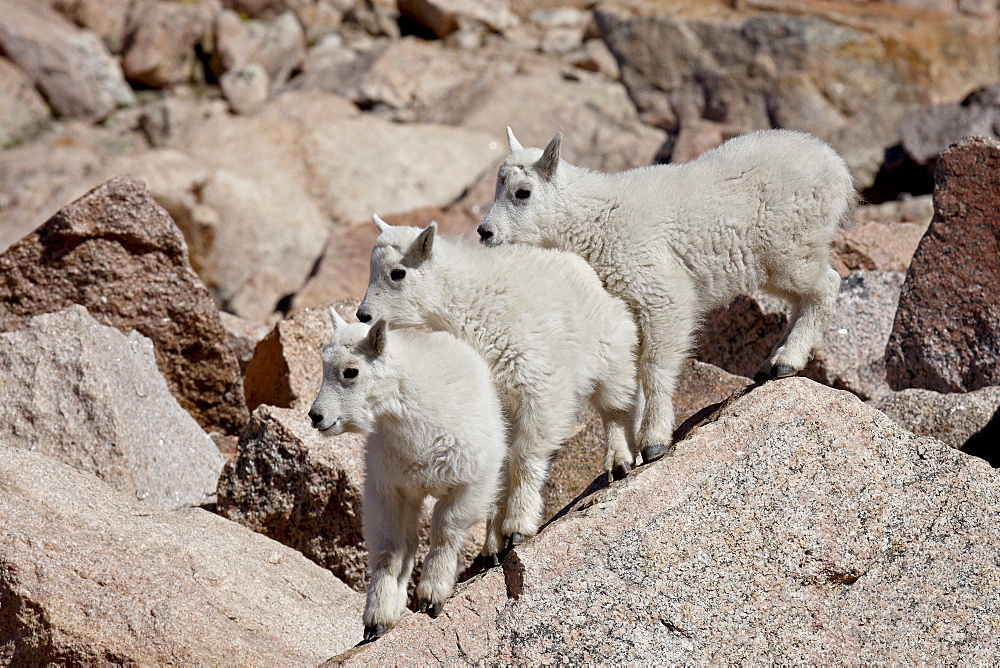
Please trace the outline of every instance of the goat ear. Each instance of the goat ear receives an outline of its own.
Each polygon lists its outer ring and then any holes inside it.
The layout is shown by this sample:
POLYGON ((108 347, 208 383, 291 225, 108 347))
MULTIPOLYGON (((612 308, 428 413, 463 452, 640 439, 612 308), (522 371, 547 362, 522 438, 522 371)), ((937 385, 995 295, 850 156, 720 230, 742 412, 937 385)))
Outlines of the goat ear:
POLYGON ((562 132, 558 132, 545 148, 541 157, 534 165, 535 170, 546 180, 551 180, 555 175, 560 160, 562 132))
POLYGON ((511 128, 507 125, 506 131, 509 148, 511 152, 512 152, 524 149, 516 138, 511 128))
POLYGON ((339 315, 334 306, 329 306, 329 311, 334 328, 335 329, 345 326, 349 324, 339 315))
POLYGON ((367 340, 373 355, 376 358, 382 355, 386 347, 387 335, 387 327, 385 319, 379 319, 376 323, 369 328, 367 340))
POLYGON ((413 258, 418 263, 428 260, 431 256, 437 231, 437 223, 433 220, 420 234, 411 246, 407 254, 413 258))
POLYGON ((391 226, 378 216, 379 215, 372 213, 372 220, 379 232, 381 233, 387 230, 391 226))

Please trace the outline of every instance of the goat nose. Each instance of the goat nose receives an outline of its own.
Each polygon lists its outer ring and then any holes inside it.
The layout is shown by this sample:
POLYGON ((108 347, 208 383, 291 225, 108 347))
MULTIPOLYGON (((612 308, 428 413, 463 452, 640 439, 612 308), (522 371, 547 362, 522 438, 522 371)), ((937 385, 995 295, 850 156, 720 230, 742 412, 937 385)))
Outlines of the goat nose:
POLYGON ((365 323, 369 322, 373 317, 369 314, 359 309, 356 314, 356 316, 360 322, 365 323))
POLYGON ((323 419, 323 415, 314 409, 309 411, 308 416, 312 422, 313 426, 316 427, 323 419))
POLYGON ((493 232, 490 230, 481 226, 477 228, 477 232, 483 241, 487 240, 493 237, 493 232))

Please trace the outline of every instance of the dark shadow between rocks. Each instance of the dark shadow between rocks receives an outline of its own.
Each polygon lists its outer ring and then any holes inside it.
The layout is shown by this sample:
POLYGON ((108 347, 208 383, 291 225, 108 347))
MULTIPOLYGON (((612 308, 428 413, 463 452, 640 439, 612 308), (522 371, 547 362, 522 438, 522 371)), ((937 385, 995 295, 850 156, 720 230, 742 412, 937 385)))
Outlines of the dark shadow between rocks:
POLYGON ((970 437, 960 449, 962 452, 985 460, 994 468, 1000 468, 1000 409, 999 407, 989 422, 981 429, 970 437))
POLYGON ((936 161, 932 160, 928 165, 918 164, 909 156, 901 145, 896 145, 886 149, 884 159, 872 185, 860 193, 867 204, 878 204, 899 199, 901 195, 907 194, 913 196, 933 193, 934 186, 933 175, 936 161))

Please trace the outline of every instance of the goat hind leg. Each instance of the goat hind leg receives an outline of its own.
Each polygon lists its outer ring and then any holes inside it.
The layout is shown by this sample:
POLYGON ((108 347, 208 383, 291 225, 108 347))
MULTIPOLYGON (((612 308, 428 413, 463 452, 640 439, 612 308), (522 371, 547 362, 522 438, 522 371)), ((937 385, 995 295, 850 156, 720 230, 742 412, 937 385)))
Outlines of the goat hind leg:
POLYGON ((840 285, 840 278, 836 271, 827 266, 820 278, 811 288, 793 297, 795 318, 791 319, 782 340, 755 376, 755 381, 765 377, 776 378, 790 376, 802 370, 822 343, 828 322, 835 308, 840 285))

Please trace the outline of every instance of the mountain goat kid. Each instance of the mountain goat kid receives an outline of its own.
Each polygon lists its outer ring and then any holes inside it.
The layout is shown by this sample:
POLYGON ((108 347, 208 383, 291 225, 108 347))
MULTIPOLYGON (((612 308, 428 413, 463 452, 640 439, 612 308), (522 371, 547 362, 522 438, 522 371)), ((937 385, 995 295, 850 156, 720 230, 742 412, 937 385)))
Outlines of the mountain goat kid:
POLYGON ((391 226, 372 216, 381 233, 372 252, 370 282, 357 314, 361 321, 385 317, 393 327, 423 325, 448 332, 472 345, 488 363, 508 421, 509 437, 508 458, 497 513, 488 528, 485 555, 519 543, 537 532, 543 506, 541 491, 547 475, 550 458, 572 433, 580 399, 590 399, 605 423, 607 433, 605 466, 610 471, 625 474, 634 460, 633 411, 636 392, 635 351, 638 331, 624 303, 606 292, 592 269, 578 256, 557 251, 515 246, 495 251, 438 236, 435 222, 424 228, 391 226))
POLYGON ((369 552, 370 581, 364 615, 364 640, 375 640, 395 624, 405 611, 407 590, 417 545, 418 517, 426 495, 437 497, 430 525, 430 547, 416 592, 422 609, 435 617, 452 592, 457 576, 459 554, 471 527, 487 518, 494 500, 506 447, 504 420, 488 367, 470 346, 445 333, 388 332, 384 320, 372 325, 347 323, 331 308, 335 334, 322 352, 323 383, 309 414, 315 428, 335 434, 351 431, 368 433, 364 498, 364 533, 369 552))
POLYGON ((838 293, 840 279, 829 263, 830 245, 835 229, 848 223, 857 195, 845 161, 817 137, 794 131, 766 130, 737 137, 687 164, 650 166, 615 174, 603 174, 576 167, 560 159, 561 132, 543 150, 522 147, 508 127, 510 154, 499 169, 494 202, 477 230, 485 246, 522 243, 579 253, 597 272, 608 291, 626 301, 637 318, 640 335, 639 374, 644 403, 637 439, 645 460, 657 459, 672 445, 673 418, 672 398, 681 362, 688 355, 696 327, 707 311, 728 304, 734 297, 762 288, 791 302, 793 310, 787 330, 754 379, 791 376, 803 368, 821 342, 838 293))

